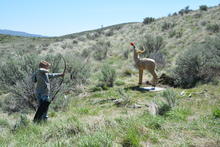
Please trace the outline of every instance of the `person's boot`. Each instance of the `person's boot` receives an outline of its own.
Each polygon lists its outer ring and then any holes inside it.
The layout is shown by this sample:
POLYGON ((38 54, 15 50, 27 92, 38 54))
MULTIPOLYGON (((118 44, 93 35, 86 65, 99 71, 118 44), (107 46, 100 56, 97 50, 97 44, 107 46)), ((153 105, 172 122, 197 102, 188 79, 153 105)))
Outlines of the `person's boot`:
POLYGON ((50 102, 45 101, 43 104, 43 108, 42 112, 43 110, 42 114, 41 119, 45 121, 47 121, 48 117, 48 115, 47 115, 50 103, 50 102))

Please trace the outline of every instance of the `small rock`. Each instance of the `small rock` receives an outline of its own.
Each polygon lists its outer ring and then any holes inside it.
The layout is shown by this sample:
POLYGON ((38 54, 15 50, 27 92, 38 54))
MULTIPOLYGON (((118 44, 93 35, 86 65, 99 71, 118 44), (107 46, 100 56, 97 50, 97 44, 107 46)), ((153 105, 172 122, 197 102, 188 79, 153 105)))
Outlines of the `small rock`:
POLYGON ((136 104, 132 105, 130 105, 129 108, 135 108, 133 109, 140 108, 143 106, 136 104))

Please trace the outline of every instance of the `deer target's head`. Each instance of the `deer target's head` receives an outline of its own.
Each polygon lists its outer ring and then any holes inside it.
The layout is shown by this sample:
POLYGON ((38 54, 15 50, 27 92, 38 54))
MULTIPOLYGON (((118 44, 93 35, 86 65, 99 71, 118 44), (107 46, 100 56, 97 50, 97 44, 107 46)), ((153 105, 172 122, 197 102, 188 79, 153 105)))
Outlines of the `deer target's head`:
POLYGON ((137 50, 134 42, 131 42, 130 45, 132 46, 135 51, 136 52, 134 53, 141 54, 145 52, 145 48, 143 51, 138 49, 137 50))

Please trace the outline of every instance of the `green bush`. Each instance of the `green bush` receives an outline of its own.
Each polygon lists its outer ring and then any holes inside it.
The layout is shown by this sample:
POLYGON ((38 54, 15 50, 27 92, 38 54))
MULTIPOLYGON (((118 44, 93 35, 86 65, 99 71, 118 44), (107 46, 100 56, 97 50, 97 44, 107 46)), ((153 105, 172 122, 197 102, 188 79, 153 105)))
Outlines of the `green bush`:
POLYGON ((34 71, 36 71, 37 63, 39 63, 39 59, 36 55, 30 54, 26 55, 16 55, 13 57, 8 58, 6 61, 1 62, 0 67, 1 68, 0 73, 0 80, 1 88, 7 92, 9 92, 13 94, 13 100, 9 101, 5 100, 8 102, 8 106, 4 106, 5 109, 10 111, 10 105, 16 105, 14 110, 17 110, 23 107, 23 109, 27 107, 35 108, 36 106, 36 102, 34 92, 34 84, 31 79, 31 76, 34 71), (12 102, 13 104, 9 103, 12 102))
POLYGON ((220 47, 220 38, 219 36, 217 37, 208 39, 207 38, 205 42, 199 44, 195 44, 184 53, 178 58, 176 63, 176 67, 174 70, 174 76, 176 79, 176 84, 184 88, 189 88, 195 86, 195 84, 199 82, 199 81, 204 82, 208 82, 210 81, 219 74, 220 68, 220 51, 219 53, 220 47))
POLYGON ((122 70, 122 75, 125 76, 133 76, 131 75, 135 73, 132 68, 128 67, 124 67, 122 70))
POLYGON ((162 31, 168 30, 174 27, 176 25, 174 23, 168 22, 163 22, 161 27, 162 31))
POLYGON ((81 56, 85 58, 90 56, 91 52, 89 49, 84 49, 81 54, 81 56))
POLYGON ((94 45, 91 49, 93 52, 93 56, 96 60, 100 61, 101 60, 106 59, 109 49, 111 46, 110 42, 108 41, 109 42, 103 41, 98 41, 100 42, 96 42, 98 43, 94 45))
POLYGON ((165 67, 166 63, 165 57, 163 53, 159 51, 155 52, 150 53, 149 58, 151 58, 155 60, 157 64, 157 67, 161 68, 165 67))
POLYGON ((220 118, 220 109, 218 108, 216 108, 212 110, 212 114, 214 117, 215 118, 220 118))
POLYGON ((193 10, 189 9, 189 6, 187 6, 183 9, 182 9, 178 12, 181 16, 185 14, 187 14, 193 10))
POLYGON ((139 133, 137 129, 133 127, 130 127, 132 128, 128 128, 126 131, 126 134, 123 138, 123 139, 122 143, 121 143, 123 147, 139 147, 140 145, 140 137, 139 133))
POLYGON ((206 5, 202 5, 198 8, 202 11, 207 11, 208 7, 206 5))
POLYGON ((176 35, 176 31, 174 30, 172 30, 168 32, 168 37, 171 38, 175 36, 176 35))
POLYGON ((208 25, 207 25, 206 29, 209 31, 213 33, 216 33, 220 31, 220 26, 217 24, 210 24, 208 25))
POLYGON ((149 53, 156 52, 157 52, 163 48, 164 48, 165 44, 164 39, 160 36, 156 36, 156 37, 148 35, 146 35, 142 37, 140 43, 139 48, 143 50, 144 49, 146 49, 144 53, 143 54, 144 56, 148 56, 151 54, 149 53))
POLYGON ((89 58, 85 58, 78 56, 71 55, 67 57, 68 67, 68 72, 70 75, 70 80, 66 82, 68 83, 72 86, 70 87, 74 87, 78 85, 83 85, 89 82, 89 78, 91 75, 91 65, 89 61, 89 58))
POLYGON ((145 24, 149 24, 155 21, 155 18, 151 17, 148 17, 144 18, 143 24, 144 23, 145 24))
MULTIPOLYGON (((36 99, 35 96, 35 91, 34 84, 31 78, 33 74, 33 73, 37 71, 40 60, 45 60, 51 63, 52 64, 51 71, 52 72, 57 72, 63 70, 63 68, 60 64, 62 60, 60 56, 56 55, 57 56, 49 56, 43 57, 37 56, 34 54, 25 54, 27 55, 20 54, 16 54, 16 55, 4 61, 0 64, 1 71, 0 72, 0 80, 1 88, 5 91, 10 93, 13 95, 10 95, 8 99, 5 99, 4 104, 5 102, 4 109, 5 111, 11 112, 23 110, 25 110, 28 108, 36 109, 37 105, 36 99)), ((59 79, 55 78, 56 79, 51 79, 51 95, 49 96, 53 97, 53 96, 60 86, 59 84, 60 77, 59 79)))
POLYGON ((159 115, 163 115, 167 113, 169 111, 176 105, 177 101, 177 93, 172 89, 168 89, 164 91, 160 94, 161 99, 159 99, 159 100, 155 102, 157 104, 158 108, 158 113, 159 115))
POLYGON ((101 69, 101 74, 99 78, 99 80, 104 87, 106 86, 109 87, 113 87, 114 85, 114 83, 116 79, 116 73, 115 69, 110 66, 111 65, 106 64, 102 66, 101 69))

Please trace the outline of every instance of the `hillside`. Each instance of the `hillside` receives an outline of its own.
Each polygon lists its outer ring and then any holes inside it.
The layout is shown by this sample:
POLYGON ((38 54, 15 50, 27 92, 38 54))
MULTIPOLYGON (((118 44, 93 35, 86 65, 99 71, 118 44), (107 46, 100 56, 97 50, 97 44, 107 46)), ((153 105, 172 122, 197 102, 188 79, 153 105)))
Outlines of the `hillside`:
POLYGON ((123 50, 129 49, 129 42, 133 41, 139 45, 144 40, 144 36, 149 35, 153 37, 161 36, 165 43, 165 45, 162 52, 166 53, 166 58, 169 62, 170 59, 174 64, 175 58, 186 48, 196 42, 203 42, 205 38, 214 35, 215 33, 207 29, 211 25, 219 24, 220 15, 219 7, 214 7, 204 11, 198 10, 182 15, 175 15, 167 17, 157 19, 153 22, 146 25, 142 23, 128 23, 106 27, 100 29, 67 35, 61 37, 47 38, 18 38, 6 41, 1 41, 0 51, 10 48, 11 52, 20 48, 23 50, 30 50, 34 51, 37 50, 43 54, 48 52, 53 53, 65 53, 80 52, 91 49, 98 41, 108 41, 112 44, 109 50, 114 54, 117 54, 123 50))
POLYGON ((0 34, 9 35, 15 36, 30 37, 45 37, 45 36, 34 34, 27 33, 25 32, 15 31, 3 29, 0 29, 0 34))
MULTIPOLYGON (((0 35, 0 85, 0 146, 62 146, 99 147, 114 146, 118 147, 159 146, 205 146, 215 147, 220 146, 220 76, 220 55, 219 51, 220 41, 220 5, 206 10, 199 10, 170 15, 170 16, 153 20, 146 23, 139 22, 125 23, 88 31, 57 37, 41 38, 0 35), (37 68, 38 62, 43 59, 52 63, 52 72, 62 72, 66 66, 66 75, 60 90, 58 85, 62 79, 52 80, 52 96, 59 89, 60 91, 50 106, 48 123, 37 124, 32 122, 37 104, 33 95, 33 84, 30 80, 30 76, 37 68), (138 70, 134 68, 133 53, 129 42, 134 42, 140 50, 145 49, 144 57, 150 57, 156 60, 158 77, 168 75, 168 82, 158 82, 158 86, 166 89, 162 91, 145 91, 138 86, 138 70), (168 83, 180 81, 180 85, 173 85, 168 83), (67 65, 61 58, 60 53, 64 58, 67 65), (177 75, 182 78, 175 79, 177 75)), ((142 87, 150 86, 145 82, 150 80, 151 75, 145 71, 142 87)))

